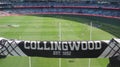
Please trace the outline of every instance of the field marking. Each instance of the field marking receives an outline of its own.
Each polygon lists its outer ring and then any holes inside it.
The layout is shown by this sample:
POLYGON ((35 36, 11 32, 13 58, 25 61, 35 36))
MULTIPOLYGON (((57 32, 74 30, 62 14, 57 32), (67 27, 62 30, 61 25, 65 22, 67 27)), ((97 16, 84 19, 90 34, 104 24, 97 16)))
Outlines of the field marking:
POLYGON ((29 57, 29 67, 32 67, 31 61, 31 57, 29 57))
POLYGON ((91 59, 89 57, 88 66, 89 67, 91 67, 91 59))
MULTIPOLYGON (((59 35, 59 41, 63 40, 62 39, 61 36, 62 38, 61 27, 61 22, 59 22, 59 32, 58 37, 59 35)), ((62 67, 61 60, 61 58, 59 58, 59 67, 62 67)))
POLYGON ((92 26, 93 26, 92 22, 90 22, 90 40, 92 40, 92 26))
MULTIPOLYGON (((92 27, 93 25, 91 20, 90 25, 90 40, 92 40, 92 27)), ((89 67, 91 67, 91 59, 89 57, 88 66, 89 67)))

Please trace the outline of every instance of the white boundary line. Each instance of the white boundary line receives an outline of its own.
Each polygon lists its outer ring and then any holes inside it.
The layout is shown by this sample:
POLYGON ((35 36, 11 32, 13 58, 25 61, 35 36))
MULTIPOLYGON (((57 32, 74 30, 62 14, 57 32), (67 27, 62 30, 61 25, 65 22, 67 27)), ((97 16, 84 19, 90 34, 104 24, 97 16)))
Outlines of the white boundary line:
POLYGON ((90 22, 90 28, 91 26, 90 31, 90 40, 92 40, 92 30, 93 24, 94 23, 90 22))
MULTIPOLYGON (((61 22, 59 22, 59 41, 61 41, 62 40, 61 35, 62 37, 61 28, 61 22)), ((59 58, 59 67, 61 67, 62 63, 61 65, 61 58, 59 58)))
POLYGON ((89 67, 91 67, 91 59, 89 57, 88 66, 89 67))
MULTIPOLYGON (((92 26, 93 26, 91 21, 90 24, 90 40, 92 40, 92 26)), ((89 57, 88 66, 89 67, 91 67, 91 59, 89 57)))
POLYGON ((31 65, 31 57, 29 57, 29 67, 33 67, 31 65))

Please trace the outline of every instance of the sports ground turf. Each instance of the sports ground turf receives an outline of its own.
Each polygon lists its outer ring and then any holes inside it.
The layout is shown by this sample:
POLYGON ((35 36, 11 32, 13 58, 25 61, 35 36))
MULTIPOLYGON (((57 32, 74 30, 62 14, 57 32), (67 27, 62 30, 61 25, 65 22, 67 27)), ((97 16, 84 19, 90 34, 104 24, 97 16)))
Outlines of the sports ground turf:
MULTIPOLYGON (((0 17, 0 37, 2 37, 12 39, 32 40, 53 40, 51 41, 60 40, 64 41, 79 40, 103 40, 107 39, 110 40, 110 39, 115 37, 119 38, 120 34, 120 20, 114 19, 110 19, 94 17, 83 17, 79 16, 63 15, 36 15, 32 16, 16 16, 0 17), (91 34, 90 36, 90 32, 91 30, 91 34), (92 27, 91 25, 92 23, 92 27), (61 38, 60 36, 61 34, 61 38), (90 37, 91 35, 91 39, 90 37)), ((74 59, 68 58, 70 59, 61 59, 61 61, 57 58, 45 58, 41 57, 37 58, 38 57, 32 57, 31 60, 27 57, 8 57, 4 59, 0 59, 0 67, 38 67, 106 67, 107 63, 108 63, 108 59, 100 59, 102 58, 96 59, 91 59, 89 64, 89 59, 82 59, 84 58, 77 59, 79 58, 74 59), (61 65, 58 63, 61 62, 61 65)))

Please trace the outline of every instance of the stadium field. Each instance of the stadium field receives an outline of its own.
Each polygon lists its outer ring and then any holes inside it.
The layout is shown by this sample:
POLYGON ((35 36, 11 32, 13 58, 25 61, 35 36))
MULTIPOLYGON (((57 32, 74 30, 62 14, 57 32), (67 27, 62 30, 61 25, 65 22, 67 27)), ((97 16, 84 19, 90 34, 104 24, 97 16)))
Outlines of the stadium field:
MULTIPOLYGON (((120 34, 120 20, 115 19, 111 19, 96 17, 88 17, 65 15, 35 15, 31 16, 14 16, 0 17, 0 37, 8 38, 10 39, 29 40, 36 40, 57 41, 62 40, 62 41, 81 40, 109 40, 113 38, 119 38, 120 34)), ((97 58, 92 59, 84 58, 74 58, 76 59, 71 58, 67 59, 63 58, 62 59, 56 58, 52 58, 34 57, 30 58, 26 57, 8 57, 4 59, 0 59, 0 67, 106 67, 108 63, 108 59, 104 58, 105 59, 101 58, 97 59, 97 58)))

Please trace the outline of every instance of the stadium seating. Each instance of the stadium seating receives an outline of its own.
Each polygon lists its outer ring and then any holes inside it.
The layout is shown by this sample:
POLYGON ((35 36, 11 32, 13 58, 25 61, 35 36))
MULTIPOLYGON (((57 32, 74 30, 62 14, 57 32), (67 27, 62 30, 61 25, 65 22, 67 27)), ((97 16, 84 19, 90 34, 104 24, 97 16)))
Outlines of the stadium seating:
POLYGON ((68 2, 24 2, 20 3, 14 3, 14 6, 91 6, 104 7, 114 7, 115 8, 120 7, 120 5, 116 5, 108 4, 104 4, 90 3, 91 4, 80 2, 72 2, 74 3, 68 2))
MULTIPOLYGON (((96 16, 94 15, 99 16, 103 16, 118 17, 119 19, 120 15, 120 6, 119 4, 113 5, 115 4, 104 4, 94 3, 78 2, 11 2, 5 3, 7 2, 1 2, 2 6, 2 8, 6 8, 1 11, 11 14, 74 14, 87 15, 96 16), (6 5, 3 5, 4 4, 6 5)), ((0 13, 0 14, 4 14, 2 13, 0 13)))
POLYGON ((12 13, 20 14, 24 14, 37 13, 47 13, 48 12, 55 13, 53 12, 58 13, 56 12, 60 13, 58 12, 69 13, 77 13, 90 14, 103 15, 111 16, 115 16, 120 17, 120 12, 118 11, 102 10, 96 9, 72 9, 66 8, 68 9, 58 8, 60 9, 56 8, 41 8, 43 9, 36 8, 34 9, 31 8, 27 9, 16 9, 18 10, 14 9, 10 9, 4 10, 2 11, 12 13))

